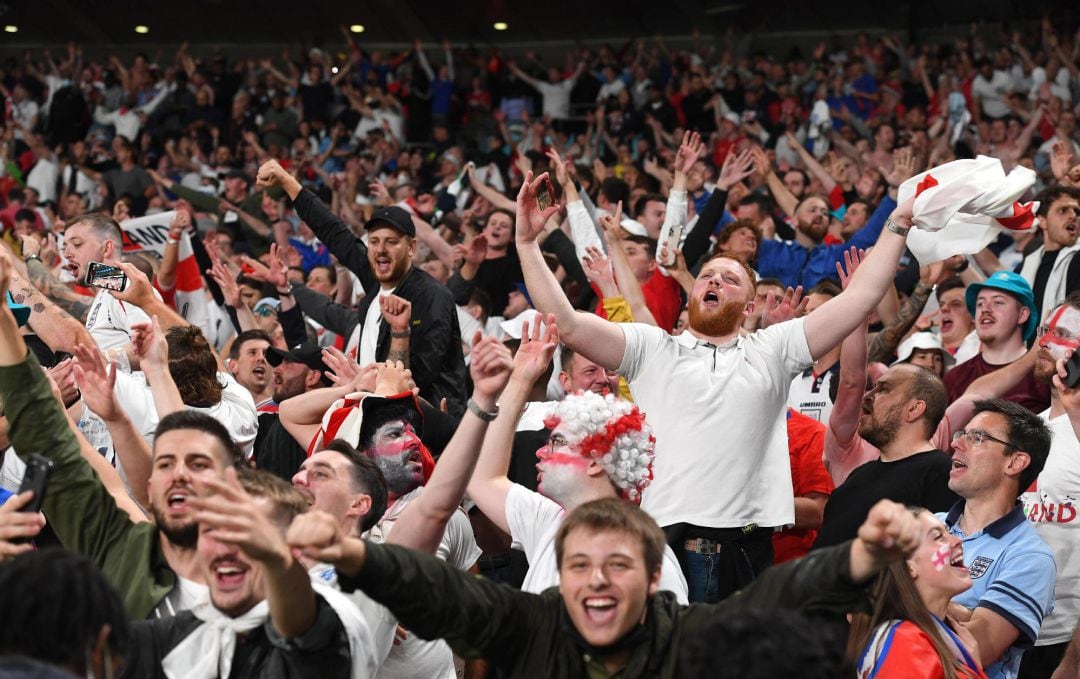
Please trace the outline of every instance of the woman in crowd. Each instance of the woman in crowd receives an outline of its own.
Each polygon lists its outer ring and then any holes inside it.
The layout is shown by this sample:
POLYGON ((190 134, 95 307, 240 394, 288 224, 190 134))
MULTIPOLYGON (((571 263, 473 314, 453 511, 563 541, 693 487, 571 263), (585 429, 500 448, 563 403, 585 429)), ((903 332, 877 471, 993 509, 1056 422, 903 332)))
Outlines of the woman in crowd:
POLYGON ((950 599, 973 586, 963 559, 963 549, 960 539, 951 535, 944 524, 923 508, 912 508, 926 532, 920 547, 909 560, 895 562, 881 572, 871 586, 872 613, 853 616, 848 647, 849 656, 856 661, 859 679, 977 679, 986 677, 980 665, 977 644, 972 636, 946 614, 950 599))

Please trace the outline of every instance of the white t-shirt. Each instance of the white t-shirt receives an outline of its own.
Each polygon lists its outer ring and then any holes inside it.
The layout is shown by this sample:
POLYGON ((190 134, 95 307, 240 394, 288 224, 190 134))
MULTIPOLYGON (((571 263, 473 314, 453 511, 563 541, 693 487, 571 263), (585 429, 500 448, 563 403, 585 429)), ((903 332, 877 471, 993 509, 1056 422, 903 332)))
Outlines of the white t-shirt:
POLYGON ((1080 523, 1077 519, 1077 505, 1080 498, 1080 445, 1067 413, 1051 419, 1048 410, 1039 415, 1052 430, 1052 445, 1045 465, 1037 480, 1036 487, 1022 494, 1025 513, 1034 524, 1038 533, 1052 550, 1057 567, 1054 607, 1052 613, 1043 620, 1036 646, 1068 642, 1080 619, 1080 523))
POLYGON ((100 349, 106 350, 122 346, 130 342, 131 328, 133 324, 150 322, 150 318, 139 307, 116 299, 104 289, 99 289, 87 314, 86 328, 100 349))
POLYGON ((152 617, 159 618, 167 618, 172 617, 183 611, 191 609, 199 602, 208 598, 210 594, 208 586, 177 575, 177 582, 172 591, 157 605, 152 613, 152 617))
POLYGON ((627 344, 618 372, 626 378, 635 401, 644 412, 656 438, 653 482, 644 490, 642 506, 662 527, 683 522, 702 527, 731 528, 755 524, 764 528, 793 524, 794 509, 785 415, 791 380, 812 362, 802 319, 796 319, 734 339, 718 348, 700 341, 688 331, 674 337, 656 327, 636 323, 620 324, 627 344))
POLYGON ((31 170, 26 179, 27 186, 33 188, 38 192, 40 201, 55 201, 57 197, 57 182, 59 175, 59 165, 54 158, 40 158, 31 170))
POLYGON ((1008 74, 999 70, 994 70, 991 79, 987 80, 980 74, 973 80, 971 88, 972 96, 979 99, 983 113, 992 118, 1000 118, 1010 114, 1011 110, 1005 102, 1005 96, 1012 91, 1013 83, 1008 74))
MULTIPOLYGON (((358 351, 357 363, 363 367, 376 361, 377 348, 379 329, 382 319, 379 299, 376 298, 368 308, 361 330, 358 351)), ((379 298, 385 297, 393 294, 394 290, 386 290, 380 289, 378 293, 379 298)))
MULTIPOLYGON (((555 537, 566 515, 566 511, 551 499, 517 484, 513 484, 506 497, 505 512, 514 548, 524 552, 530 565, 521 587, 522 591, 537 593, 558 585, 560 581, 555 551, 555 537)), ((688 604, 688 586, 678 562, 670 547, 665 546, 659 589, 674 592, 679 603, 688 604)))
MULTIPOLYGON (((457 673, 455 668, 453 654, 444 640, 424 641, 411 632, 400 645, 393 646, 377 676, 381 679, 409 679, 421 677, 435 679, 456 679, 457 673)), ((469 570, 483 554, 476 544, 471 525, 463 510, 453 513, 434 555, 461 570, 469 570)), ((406 506, 422 492, 424 488, 420 487, 399 498, 389 507, 381 520, 364 536, 378 543, 386 542, 394 524, 406 506)))
MULTIPOLYGON (((360 590, 356 590, 346 595, 367 623, 373 642, 371 652, 377 664, 381 666, 392 647, 398 621, 387 608, 377 603, 360 590)), ((325 563, 317 563, 307 570, 312 583, 321 584, 336 590, 340 589, 335 567, 325 563)))
MULTIPOLYGON (((216 376, 223 387, 221 399, 217 404, 207 408, 187 406, 188 409, 208 414, 225 426, 233 440, 247 458, 251 457, 258 428, 258 415, 251 393, 237 382, 233 376, 219 371, 216 376)), ((114 392, 120 404, 131 419, 135 427, 152 445, 154 432, 160 419, 149 387, 145 381, 143 373, 129 374, 118 371, 114 392)))

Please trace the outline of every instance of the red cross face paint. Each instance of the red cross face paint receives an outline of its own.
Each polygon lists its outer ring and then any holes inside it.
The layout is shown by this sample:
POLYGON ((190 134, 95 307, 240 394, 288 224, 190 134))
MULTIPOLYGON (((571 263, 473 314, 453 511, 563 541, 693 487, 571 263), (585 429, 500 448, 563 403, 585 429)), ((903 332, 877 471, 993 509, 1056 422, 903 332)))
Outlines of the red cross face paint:
POLYGON ((411 424, 399 419, 385 423, 377 429, 368 452, 386 478, 388 489, 393 496, 398 497, 407 493, 419 486, 423 481, 423 446, 411 424))
POLYGON ((1038 343, 1039 349, 1037 361, 1034 371, 1036 378, 1049 383, 1056 372, 1056 361, 1064 359, 1068 356, 1070 351, 1074 351, 1080 348, 1080 311, 1066 303, 1054 311, 1047 322, 1038 329, 1038 343))

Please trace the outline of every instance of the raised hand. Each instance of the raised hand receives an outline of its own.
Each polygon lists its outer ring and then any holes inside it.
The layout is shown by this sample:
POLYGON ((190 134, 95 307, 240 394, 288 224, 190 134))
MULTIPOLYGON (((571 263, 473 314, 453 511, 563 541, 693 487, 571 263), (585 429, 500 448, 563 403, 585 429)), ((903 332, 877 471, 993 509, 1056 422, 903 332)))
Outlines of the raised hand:
POLYGON ((544 229, 547 222, 561 207, 556 202, 542 211, 537 204, 536 199, 537 191, 542 182, 549 182, 549 176, 546 172, 534 178, 531 172, 527 172, 517 198, 516 237, 518 244, 534 243, 544 229))
POLYGON ((681 143, 676 153, 674 164, 674 169, 675 173, 689 174, 696 162, 704 151, 705 145, 702 141, 699 132, 685 132, 681 143))
POLYGON ((729 153, 725 159, 716 185, 722 190, 727 191, 733 186, 752 174, 756 168, 754 155, 750 149, 746 149, 737 156, 733 153, 729 153))
POLYGON ((609 257, 601 250, 594 246, 587 246, 586 255, 582 261, 584 271, 589 281, 597 287, 604 298, 608 298, 618 296, 618 288, 614 278, 613 265, 609 257))
POLYGON ((470 355, 470 373, 473 383, 473 397, 482 408, 489 409, 494 407, 499 396, 508 382, 513 366, 513 359, 509 348, 493 336, 483 336, 478 330, 475 335, 470 355))
POLYGON ((522 323, 521 342, 513 360, 513 379, 530 386, 548 369, 559 342, 559 335, 554 315, 549 314, 546 319, 535 318, 531 328, 528 320, 522 323), (541 334, 541 325, 547 326, 541 334))
POLYGON ((106 362, 104 355, 94 347, 88 347, 84 345, 76 345, 76 360, 73 370, 76 383, 82 394, 82 398, 86 406, 103 420, 109 422, 118 417, 122 411, 114 393, 117 368, 115 364, 106 362))
POLYGON ((483 234, 479 234, 471 239, 467 244, 458 244, 453 247, 453 251, 456 261, 459 257, 462 262, 470 264, 474 267, 478 267, 482 264, 486 257, 487 249, 487 239, 483 234))
POLYGON ((385 184, 378 179, 374 179, 369 184, 369 190, 373 199, 378 205, 385 206, 390 205, 392 201, 389 191, 385 184))
POLYGON ((884 177, 891 187, 898 187, 905 181, 917 173, 917 161, 915 156, 909 147, 903 147, 893 152, 893 165, 892 170, 884 177))
POLYGON ((616 203, 615 213, 602 215, 599 220, 600 224, 607 238, 608 242, 612 247, 616 246, 621 240, 622 206, 621 200, 616 203))
POLYGON ((127 275, 128 283, 124 291, 109 290, 110 294, 115 298, 132 304, 141 308, 153 303, 155 299, 153 287, 145 274, 132 264, 128 263, 121 263, 117 265, 127 275))
POLYGON ((400 394, 413 388, 413 384, 411 371, 400 361, 388 361, 379 367, 375 385, 375 393, 384 396, 391 396, 400 394))
MULTIPOLYGON (((335 347, 327 347, 322 350, 322 361, 330 370, 324 374, 335 385, 343 385, 352 383, 359 375, 361 371, 360 366, 350 357, 344 354, 335 347)), ((372 372, 373 376, 378 370, 373 367, 372 372)))
POLYGON ((213 263, 211 269, 207 270, 207 274, 217 283, 221 290, 226 304, 234 308, 238 308, 242 302, 242 298, 240 288, 236 280, 215 255, 211 257, 213 263))
POLYGON ((564 161, 556 149, 551 146, 546 154, 550 161, 550 166, 555 172, 556 181, 561 187, 565 187, 570 181, 568 166, 568 161, 564 161))
POLYGON ((194 518, 200 525, 201 531, 212 531, 213 538, 224 543, 235 545, 251 558, 261 562, 287 566, 292 558, 289 548, 280 532, 254 498, 245 491, 238 479, 236 469, 231 467, 225 471, 224 479, 205 477, 196 482, 203 494, 187 500, 195 511, 194 518))
POLYGON ((388 325, 392 333, 404 333, 410 330, 411 310, 411 303, 399 296, 391 294, 379 298, 380 311, 383 319, 388 325))
POLYGON ((1054 142, 1051 148, 1050 158, 1052 173, 1055 178, 1060 181, 1067 175, 1073 164, 1073 151, 1072 144, 1061 140, 1054 142))
POLYGON ((802 294, 803 290, 802 285, 794 289, 788 287, 784 295, 780 300, 776 300, 775 295, 772 291, 768 292, 765 304, 766 308, 761 317, 760 325, 762 329, 772 325, 800 317, 805 314, 809 299, 808 297, 804 298, 802 294))
POLYGON ((844 252, 844 263, 837 262, 835 266, 841 284, 842 290, 846 290, 855 271, 862 262, 867 252, 852 246, 849 250, 844 252))
POLYGON ((275 160, 272 159, 265 162, 258 170, 256 180, 256 187, 266 189, 281 186, 292 176, 275 160))
POLYGON ((131 326, 132 336, 132 344, 142 366, 154 365, 167 368, 168 362, 168 345, 164 334, 161 329, 156 314, 150 322, 136 323, 131 326))

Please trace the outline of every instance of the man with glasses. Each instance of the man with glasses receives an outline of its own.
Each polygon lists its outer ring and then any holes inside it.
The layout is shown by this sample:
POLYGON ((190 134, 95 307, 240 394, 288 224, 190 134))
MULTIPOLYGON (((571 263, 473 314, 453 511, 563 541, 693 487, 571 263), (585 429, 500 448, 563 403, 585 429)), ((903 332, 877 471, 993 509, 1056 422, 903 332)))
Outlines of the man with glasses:
MULTIPOLYGON (((1044 421, 1026 408, 1005 400, 977 401, 974 416, 965 429, 954 432, 949 487, 962 498, 948 513, 939 514, 953 535, 963 540, 964 559, 973 582, 972 588, 953 599, 949 612, 974 636, 988 678, 1016 678, 1023 651, 1034 644, 1043 620, 1053 608, 1056 567, 1052 551, 1027 520, 1018 496, 1034 482, 1046 463, 1052 436, 1044 421)), ((941 554, 942 568, 947 568, 948 554, 941 554)))

